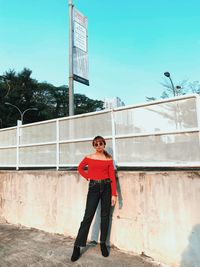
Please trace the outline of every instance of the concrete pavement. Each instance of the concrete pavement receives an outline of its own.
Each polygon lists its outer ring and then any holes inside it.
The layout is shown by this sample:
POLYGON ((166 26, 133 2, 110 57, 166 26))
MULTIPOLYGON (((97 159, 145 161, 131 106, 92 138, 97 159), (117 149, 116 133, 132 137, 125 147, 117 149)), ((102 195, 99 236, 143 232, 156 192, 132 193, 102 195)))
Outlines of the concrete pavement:
POLYGON ((8 224, 0 224, 0 267, 66 267, 70 266, 93 267, 93 266, 100 267, 150 267, 161 266, 160 264, 153 262, 150 258, 124 253, 115 248, 110 248, 110 255, 108 258, 104 258, 101 254, 99 244, 89 243, 86 248, 82 248, 82 254, 80 259, 76 262, 72 263, 70 259, 73 247, 74 240, 71 238, 56 234, 52 234, 37 230, 8 224))

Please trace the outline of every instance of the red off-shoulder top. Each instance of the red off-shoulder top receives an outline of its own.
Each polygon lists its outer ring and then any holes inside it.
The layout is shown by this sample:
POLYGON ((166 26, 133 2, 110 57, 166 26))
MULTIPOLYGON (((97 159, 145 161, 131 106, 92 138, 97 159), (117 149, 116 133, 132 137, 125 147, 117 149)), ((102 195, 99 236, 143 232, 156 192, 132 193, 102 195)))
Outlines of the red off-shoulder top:
POLYGON ((85 157, 80 163, 78 167, 78 171, 83 177, 87 179, 98 180, 102 180, 108 178, 112 179, 111 180, 111 187, 112 195, 115 196, 117 195, 116 190, 116 181, 114 168, 113 161, 112 159, 108 160, 102 160, 85 157), (87 171, 83 169, 87 166, 88 168, 88 170, 87 171))

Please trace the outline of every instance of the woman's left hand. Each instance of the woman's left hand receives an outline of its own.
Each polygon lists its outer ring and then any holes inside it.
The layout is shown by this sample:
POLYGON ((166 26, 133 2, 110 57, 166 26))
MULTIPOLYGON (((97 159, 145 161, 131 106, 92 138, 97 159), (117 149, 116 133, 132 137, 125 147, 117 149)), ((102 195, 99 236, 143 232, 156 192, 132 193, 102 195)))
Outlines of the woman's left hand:
POLYGON ((115 206, 117 199, 117 197, 116 196, 112 196, 111 201, 111 206, 115 206))

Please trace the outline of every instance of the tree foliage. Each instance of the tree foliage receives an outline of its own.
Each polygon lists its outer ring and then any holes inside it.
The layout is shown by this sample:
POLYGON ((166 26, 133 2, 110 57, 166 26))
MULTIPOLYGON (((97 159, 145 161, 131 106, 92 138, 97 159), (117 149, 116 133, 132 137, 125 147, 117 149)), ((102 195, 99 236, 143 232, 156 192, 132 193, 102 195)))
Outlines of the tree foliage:
MULTIPOLYGON (((179 82, 173 89, 171 83, 167 80, 165 80, 165 81, 160 84, 165 88, 160 97, 158 98, 160 99, 164 99, 176 96, 184 95, 189 93, 193 93, 200 94, 200 85, 199 81, 196 81, 190 82, 186 80, 179 82)), ((153 101, 157 99, 156 97, 152 96, 150 97, 146 97, 146 100, 149 101, 153 101)))
MULTIPOLYGON (((32 72, 29 68, 24 68, 21 72, 17 73, 13 70, 6 71, 3 75, 0 76, 0 128, 12 126, 16 125, 16 121, 20 118, 20 114, 17 109, 5 103, 10 103, 16 106, 23 112, 27 109, 34 107, 38 109, 37 111, 33 110, 26 112, 23 119, 23 124, 28 123, 45 120, 68 116, 69 104, 69 93, 68 86, 65 85, 57 87, 49 83, 45 82, 39 82, 31 77, 32 72)), ((74 96, 75 114, 85 113, 103 109, 103 102, 98 100, 93 100, 82 94, 75 94, 74 96)))

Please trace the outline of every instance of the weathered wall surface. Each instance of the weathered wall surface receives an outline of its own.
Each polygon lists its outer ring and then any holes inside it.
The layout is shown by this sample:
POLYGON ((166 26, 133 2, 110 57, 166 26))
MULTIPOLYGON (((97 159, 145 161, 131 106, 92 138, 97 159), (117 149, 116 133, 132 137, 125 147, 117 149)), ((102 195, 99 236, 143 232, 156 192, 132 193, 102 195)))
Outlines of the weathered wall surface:
MULTIPOLYGON (((118 202, 112 213, 111 223, 110 242, 119 248, 123 250, 139 253, 143 252, 154 259, 174 267, 200 267, 200 196, 200 172, 181 171, 177 172, 134 172, 122 171, 118 173, 118 202)), ((21 224, 25 226, 41 229, 45 231, 59 233, 75 237, 84 213, 88 183, 75 172, 58 171, 0 171, 0 218, 5 220, 13 224, 21 224)), ((91 227, 89 239, 97 240, 99 229, 99 214, 97 211, 97 215, 91 227)))

